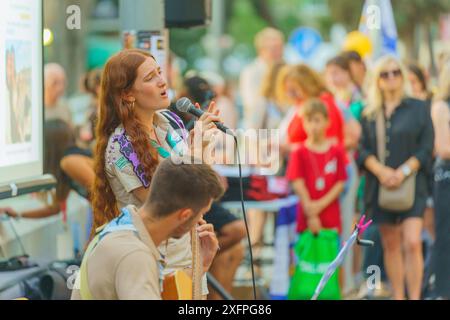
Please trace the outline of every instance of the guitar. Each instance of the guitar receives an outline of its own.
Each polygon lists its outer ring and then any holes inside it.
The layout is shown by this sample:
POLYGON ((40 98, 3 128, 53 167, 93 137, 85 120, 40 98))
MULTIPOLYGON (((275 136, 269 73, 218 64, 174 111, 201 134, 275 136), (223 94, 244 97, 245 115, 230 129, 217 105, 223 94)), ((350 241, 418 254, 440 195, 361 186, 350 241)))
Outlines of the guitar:
POLYGON ((191 231, 192 264, 192 280, 187 273, 182 270, 177 270, 176 272, 165 277, 163 283, 163 290, 161 294, 163 300, 201 300, 202 298, 201 282, 202 276, 202 261, 200 253, 200 241, 197 232, 196 225, 191 231))

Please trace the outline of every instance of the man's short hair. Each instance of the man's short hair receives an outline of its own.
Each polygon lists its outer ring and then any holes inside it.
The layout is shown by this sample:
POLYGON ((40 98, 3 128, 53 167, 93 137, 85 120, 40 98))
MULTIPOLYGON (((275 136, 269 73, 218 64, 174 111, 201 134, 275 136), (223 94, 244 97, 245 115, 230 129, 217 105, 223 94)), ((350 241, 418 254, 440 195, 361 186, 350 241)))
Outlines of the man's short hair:
POLYGON ((158 166, 154 174, 151 182, 149 195, 144 206, 148 208, 157 217, 164 217, 180 209, 189 208, 197 212, 208 205, 211 200, 217 200, 221 198, 224 193, 224 188, 218 175, 209 164, 177 164, 169 158, 162 161, 158 166))
POLYGON ((44 79, 50 80, 48 79, 56 74, 60 74, 64 76, 65 78, 66 74, 64 69, 60 64, 56 63, 48 63, 44 65, 44 79))
POLYGON ((304 104, 303 109, 303 117, 309 119, 316 114, 320 114, 324 116, 327 120, 329 116, 327 108, 325 104, 319 99, 310 99, 304 104))
POLYGON ((356 62, 363 63, 363 61, 361 55, 357 52, 353 50, 349 50, 351 51, 345 51, 341 53, 341 56, 345 58, 349 62, 356 62))
POLYGON ((332 66, 336 66, 345 71, 350 72, 350 59, 342 54, 334 57, 327 61, 326 65, 327 67, 332 66))

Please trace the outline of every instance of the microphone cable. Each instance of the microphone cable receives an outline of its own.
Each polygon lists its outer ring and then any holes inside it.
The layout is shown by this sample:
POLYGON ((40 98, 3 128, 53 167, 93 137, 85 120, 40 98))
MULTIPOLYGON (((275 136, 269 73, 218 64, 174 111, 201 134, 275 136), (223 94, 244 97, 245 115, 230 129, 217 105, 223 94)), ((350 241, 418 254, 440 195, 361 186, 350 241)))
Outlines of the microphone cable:
POLYGON ((256 286, 254 269, 253 262, 253 255, 251 241, 249 231, 247 218, 245 208, 244 198, 243 185, 242 170, 240 154, 238 145, 238 141, 237 136, 233 133, 232 133, 235 143, 235 149, 237 154, 238 160, 239 177, 240 191, 241 205, 247 236, 248 245, 250 258, 250 264, 251 268, 252 280, 253 292, 254 300, 256 300, 256 286))
MULTIPOLYGON (((225 134, 229 134, 233 136, 235 144, 235 150, 237 154, 238 161, 239 177, 240 190, 241 206, 244 219, 245 228, 246 228, 248 246, 249 250, 252 279, 253 292, 254 300, 256 300, 256 285, 254 268, 253 263, 253 255, 251 242, 248 224, 244 200, 243 182, 241 160, 237 136, 230 130, 226 130, 225 134)), ((188 98, 182 98, 177 101, 176 105, 177 110, 181 112, 190 112, 185 108, 188 103, 192 104, 188 98)), ((194 114, 197 118, 201 115, 194 114)))

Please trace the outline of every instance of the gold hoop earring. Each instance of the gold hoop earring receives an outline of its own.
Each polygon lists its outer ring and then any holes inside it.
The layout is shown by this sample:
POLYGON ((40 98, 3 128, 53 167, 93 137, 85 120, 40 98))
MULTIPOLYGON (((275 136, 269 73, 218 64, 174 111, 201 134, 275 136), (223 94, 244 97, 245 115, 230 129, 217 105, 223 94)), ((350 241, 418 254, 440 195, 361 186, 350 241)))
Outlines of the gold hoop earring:
POLYGON ((127 108, 131 111, 133 111, 135 106, 135 102, 134 100, 131 102, 125 101, 125 104, 127 108))

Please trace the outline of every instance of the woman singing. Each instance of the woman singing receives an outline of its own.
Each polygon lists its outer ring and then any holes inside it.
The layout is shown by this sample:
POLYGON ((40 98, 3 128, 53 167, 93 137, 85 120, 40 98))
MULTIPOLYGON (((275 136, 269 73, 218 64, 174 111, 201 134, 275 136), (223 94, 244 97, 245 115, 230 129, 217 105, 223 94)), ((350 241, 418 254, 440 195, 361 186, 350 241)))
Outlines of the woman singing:
MULTIPOLYGON (((102 75, 99 116, 96 129, 97 143, 95 157, 95 169, 96 177, 92 194, 92 202, 94 214, 94 227, 98 227, 118 216, 121 208, 130 204, 141 206, 147 197, 152 176, 160 160, 173 154, 182 155, 189 151, 188 135, 180 119, 174 114, 166 110, 170 103, 168 96, 167 84, 155 59, 147 52, 135 49, 128 49, 120 52, 108 60, 102 75)), ((188 234, 179 239, 171 239, 159 247, 166 260, 165 275, 179 269, 191 268, 192 256, 190 245, 190 235, 188 234)), ((202 125, 204 136, 217 131, 214 121, 220 121, 213 102, 206 113, 199 118, 198 125, 202 125)), ((206 271, 209 267, 208 259, 203 259, 203 270, 206 271)), ((203 294, 207 294, 206 277, 204 277, 203 294)))

